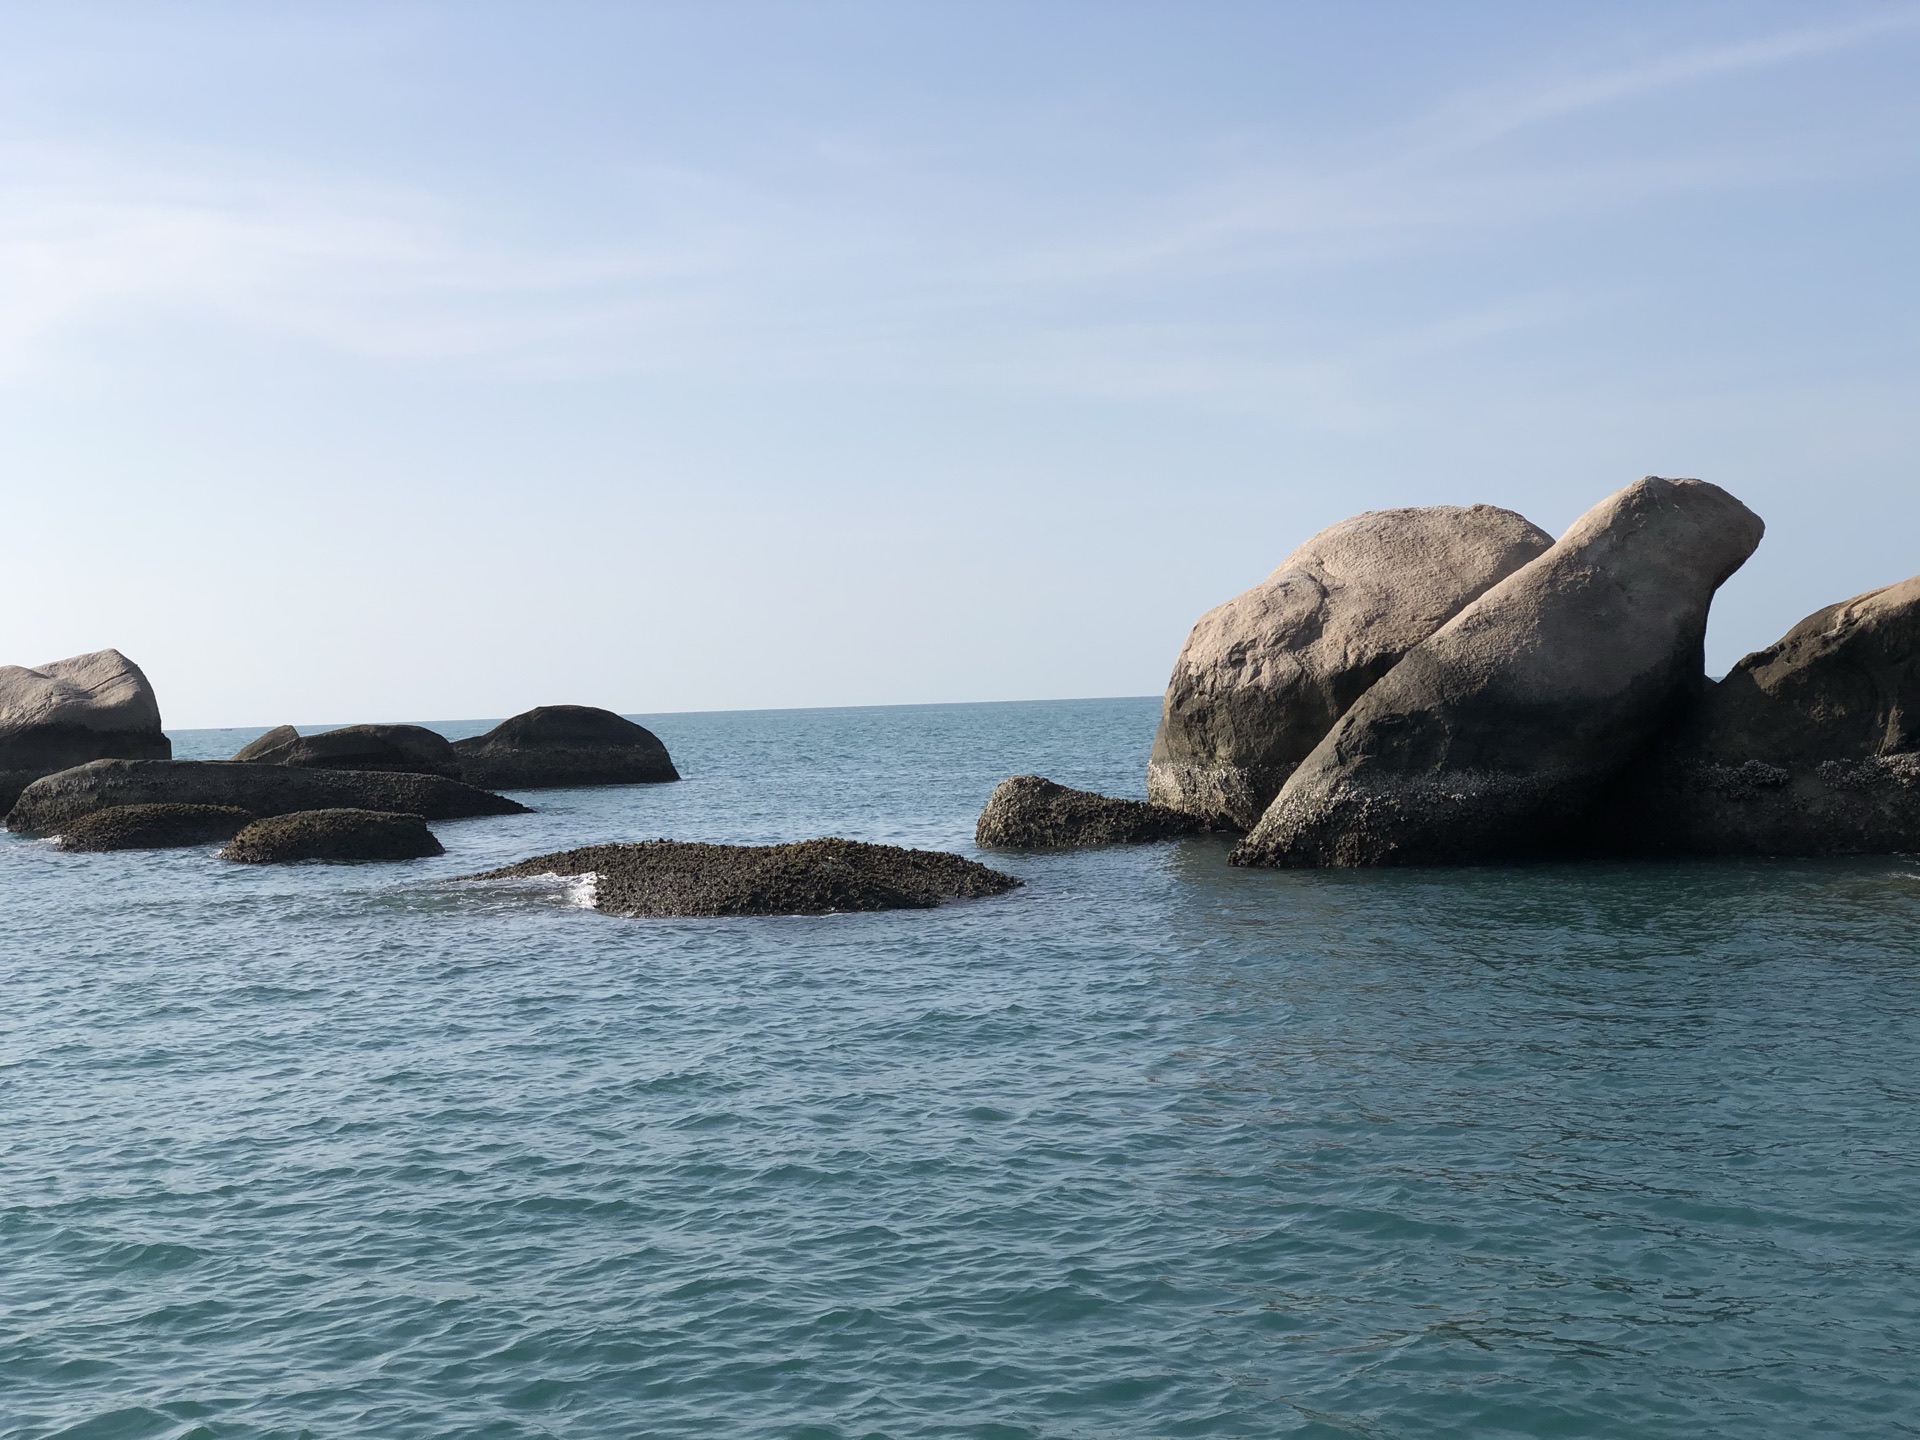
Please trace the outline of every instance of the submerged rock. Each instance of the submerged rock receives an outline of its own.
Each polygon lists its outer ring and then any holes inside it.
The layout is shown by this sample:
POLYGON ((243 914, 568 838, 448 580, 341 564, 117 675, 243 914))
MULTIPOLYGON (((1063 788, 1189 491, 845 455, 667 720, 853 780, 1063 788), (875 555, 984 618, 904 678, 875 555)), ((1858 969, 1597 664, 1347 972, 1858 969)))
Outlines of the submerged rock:
POLYGON ((510 789, 666 782, 680 779, 664 745, 650 730, 609 711, 581 705, 542 706, 508 719, 485 734, 452 743, 466 782, 487 788, 510 789))
POLYGON ((136 804, 99 809, 76 819, 62 829, 54 844, 58 850, 87 852, 188 847, 229 840, 254 818, 249 812, 232 806, 192 804, 136 804))
POLYGON ((100 760, 39 779, 27 787, 5 819, 8 830, 41 834, 61 831, 85 814, 112 807, 141 804, 230 805, 262 817, 301 811, 343 807, 416 814, 431 820, 527 813, 520 803, 443 777, 404 773, 338 771, 224 762, 100 760))
POLYGON ((1458 863, 1528 854, 1559 843, 1704 680, 1703 641, 1710 598, 1760 542, 1763 522, 1726 491, 1699 481, 1648 477, 1618 492, 1582 516, 1549 551, 1487 592, 1406 656, 1355 704, 1293 774, 1256 827, 1233 853, 1235 864, 1300 866, 1458 863))
POLYGON ((162 731, 157 697, 140 667, 111 648, 33 667, 0 666, 0 814, 9 809, 26 786, 43 776, 100 758, 169 759, 172 744, 162 731))
POLYGON ((1209 827, 1201 817, 1147 802, 1115 798, 1063 786, 1037 775, 1020 775, 1001 782, 991 794, 976 824, 976 844, 991 848, 1064 848, 1158 841, 1201 832, 1209 827))
POLYGON ((461 765, 450 742, 436 732, 416 725, 363 724, 302 736, 290 725, 279 726, 244 747, 232 757, 235 762, 286 765, 305 768, 433 774, 461 780, 461 765))
POLYGON ((1920 576, 1827 607, 1804 619, 1773 645, 1744 657, 1721 682, 1703 684, 1694 702, 1633 774, 1598 823, 1604 845, 1631 853, 1758 854, 1789 856, 1884 853, 1920 849, 1920 576))
POLYGON ((230 861, 255 864, 319 861, 394 861, 442 855, 445 850, 420 815, 342 808, 294 812, 254 821, 236 834, 220 855, 230 861))
POLYGON ((1176 660, 1149 762, 1148 799, 1242 831, 1254 826, 1288 777, 1354 702, 1402 657, 1484 592, 1550 548, 1553 538, 1518 514, 1487 505, 1395 509, 1367 512, 1329 527, 1297 547, 1265 581, 1199 618, 1176 660))
POLYGON ((998 895, 1024 883, 958 855, 828 838, 771 846, 741 846, 669 841, 599 845, 537 857, 471 879, 593 875, 593 906, 610 914, 635 917, 700 917, 798 915, 931 908, 944 900, 998 895))

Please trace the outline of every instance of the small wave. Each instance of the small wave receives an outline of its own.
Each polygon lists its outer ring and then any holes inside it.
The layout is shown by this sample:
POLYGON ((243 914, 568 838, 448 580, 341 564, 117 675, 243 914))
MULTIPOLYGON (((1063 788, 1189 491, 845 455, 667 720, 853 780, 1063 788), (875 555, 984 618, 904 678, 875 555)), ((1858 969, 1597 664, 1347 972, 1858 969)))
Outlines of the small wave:
POLYGON ((596 908, 598 877, 597 872, 590 871, 574 877, 567 877, 569 881, 567 888, 569 903, 581 908, 590 909, 596 908))

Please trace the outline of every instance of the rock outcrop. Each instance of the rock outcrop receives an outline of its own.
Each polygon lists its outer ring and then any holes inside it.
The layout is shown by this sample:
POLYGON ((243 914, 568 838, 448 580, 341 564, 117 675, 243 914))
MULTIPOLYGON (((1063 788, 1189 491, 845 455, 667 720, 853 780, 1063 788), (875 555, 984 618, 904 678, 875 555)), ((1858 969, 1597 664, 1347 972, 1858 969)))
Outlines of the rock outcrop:
POLYGON ((272 728, 241 747, 230 759, 234 762, 249 763, 277 763, 301 738, 299 731, 290 724, 283 724, 272 728))
POLYGON ((1618 492, 1582 516, 1550 550, 1494 587, 1407 654, 1350 709, 1298 768, 1232 858, 1242 865, 1332 866, 1463 862, 1528 855, 1564 842, 1570 830, 1704 681, 1703 638, 1711 596, 1757 546, 1765 527, 1739 500, 1706 482, 1648 477, 1618 492))
POLYGON ((242 748, 232 757, 235 762, 288 765, 305 768, 431 774, 461 780, 462 765, 450 742, 436 732, 421 726, 396 724, 360 724, 303 736, 290 725, 279 726, 242 748))
POLYGON ((538 857, 470 879, 592 875, 592 905, 606 913, 634 917, 698 917, 800 915, 931 908, 944 900, 998 895, 1024 883, 957 855, 829 838, 772 846, 738 846, 669 841, 599 845, 538 857))
POLYGON ((247 811, 231 806, 187 804, 139 804, 107 808, 84 815, 65 826, 55 842, 56 850, 84 852, 191 847, 229 840, 253 818, 247 811))
POLYGON ((1720 683, 1703 685, 1696 700, 1621 787, 1597 826, 1607 848, 1630 853, 1808 856, 1920 850, 1920 576, 1820 609, 1772 645, 1743 658, 1720 683))
POLYGON ((444 855, 443 847, 419 815, 343 808, 295 812, 255 821, 239 831, 221 853, 222 858, 241 863, 270 864, 316 861, 394 861, 444 855))
POLYGON ((1146 802, 1115 798, 1063 786, 1037 775, 1020 775, 1001 782, 991 794, 976 824, 976 844, 989 848, 1028 849, 1082 847, 1159 841, 1197 833, 1209 828, 1201 817, 1146 802))
POLYGON ((153 688, 137 665, 111 648, 33 667, 0 666, 0 814, 9 809, 25 786, 40 777, 100 758, 170 759, 171 743, 162 731, 159 708, 153 688))
POLYGON ((1364 513, 1323 530, 1298 547, 1264 582, 1200 617, 1174 665, 1149 763, 1148 795, 1153 802, 1244 831, 1254 825, 1290 774, 1356 700, 1407 653, 1484 592, 1550 548, 1553 538, 1514 512, 1486 505, 1394 509, 1364 513))
POLYGON ((675 781, 680 778, 662 742, 649 730, 612 712, 593 707, 562 705, 539 707, 510 718, 483 735, 453 743, 466 782, 491 789, 525 789, 675 781))
POLYGON ((9 831, 44 834, 62 831, 83 815, 110 807, 144 804, 230 805, 262 818, 304 810, 352 808, 416 814, 432 820, 525 813, 527 808, 512 800, 442 777, 407 773, 316 770, 295 767, 224 762, 100 760, 39 779, 25 789, 5 820, 9 831))

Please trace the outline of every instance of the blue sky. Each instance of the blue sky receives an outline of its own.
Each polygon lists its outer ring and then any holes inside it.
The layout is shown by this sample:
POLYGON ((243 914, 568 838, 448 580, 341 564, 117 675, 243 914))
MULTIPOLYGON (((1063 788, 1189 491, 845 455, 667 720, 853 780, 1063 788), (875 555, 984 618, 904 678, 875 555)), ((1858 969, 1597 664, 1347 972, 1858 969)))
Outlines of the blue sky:
POLYGON ((0 661, 29 663, 114 644, 147 666, 171 725, 481 717, 564 700, 636 711, 1156 693, 1193 618, 1261 577, 1310 532, 1362 508, 1482 500, 1516 507, 1552 531, 1638 474, 1699 475, 1727 486, 1767 518, 1769 539, 1716 605, 1709 662, 1719 669, 1822 604, 1920 571, 1920 6, 1862 4, 1007 4, 0 5, 0 489, 8 535, 0 661))

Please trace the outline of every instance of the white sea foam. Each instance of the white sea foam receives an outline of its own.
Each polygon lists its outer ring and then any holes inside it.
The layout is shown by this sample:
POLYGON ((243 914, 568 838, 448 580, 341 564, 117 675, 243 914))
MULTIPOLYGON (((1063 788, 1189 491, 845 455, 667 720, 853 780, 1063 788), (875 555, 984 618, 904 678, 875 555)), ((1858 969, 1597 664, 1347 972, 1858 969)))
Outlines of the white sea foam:
POLYGON ((589 871, 574 877, 568 877, 568 898, 570 903, 581 908, 593 909, 596 904, 598 876, 596 872, 589 871))

